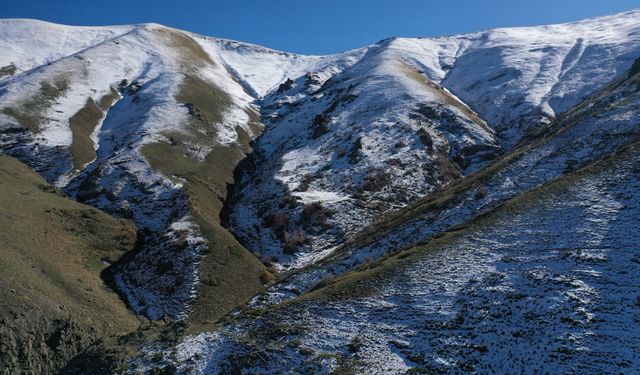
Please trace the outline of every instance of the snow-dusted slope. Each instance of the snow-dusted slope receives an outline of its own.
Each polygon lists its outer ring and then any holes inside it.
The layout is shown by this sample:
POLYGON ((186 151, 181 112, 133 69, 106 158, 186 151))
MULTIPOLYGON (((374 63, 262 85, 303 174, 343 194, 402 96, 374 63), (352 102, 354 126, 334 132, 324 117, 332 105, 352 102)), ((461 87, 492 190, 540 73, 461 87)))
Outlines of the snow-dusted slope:
POLYGON ((0 56, 0 68, 6 68, 6 74, 0 73, 0 81, 7 79, 12 75, 21 74, 41 65, 51 63, 66 56, 71 55, 85 49, 110 40, 133 30, 136 26, 94 27, 76 27, 59 25, 41 21, 17 19, 0 20, 0 48, 2 52, 0 56))
MULTIPOLYGON (((7 46, 2 57, 11 67, 0 83, 0 119, 2 152, 17 156, 71 195, 116 215, 132 218, 145 240, 140 251, 112 267, 111 277, 132 309, 155 319, 165 315, 183 319, 200 286, 199 263, 205 254, 214 252, 213 262, 225 262, 216 252, 221 246, 237 246, 230 240, 209 243, 215 235, 203 236, 202 220, 207 225, 218 225, 216 208, 209 203, 223 200, 236 163, 241 160, 261 128, 252 96, 278 85, 290 74, 316 69, 327 77, 354 62, 362 53, 357 51, 334 57, 299 57, 255 46, 206 38, 154 24, 97 28, 78 28, 25 20, 8 20, 0 23, 1 42, 7 46), (261 74, 251 75, 239 56, 264 62, 261 74), (229 66, 228 60, 237 64, 235 68, 229 66)), ((225 310, 232 308, 260 289, 260 262, 247 254, 247 260, 228 264, 239 269, 228 271, 248 284, 238 292, 224 285, 226 276, 218 270, 213 277, 223 282, 217 286, 234 295, 220 297, 225 310)))
POLYGON ((635 331, 624 333, 632 305, 627 286, 636 270, 623 249, 639 241, 632 232, 637 216, 637 151, 623 153, 624 147, 638 138, 640 77, 640 10, 563 25, 502 29, 457 36, 421 39, 391 38, 363 48, 329 56, 302 56, 237 42, 200 36, 154 24, 80 28, 27 20, 0 20, 0 152, 16 156, 75 198, 135 222, 141 234, 138 249, 111 266, 106 274, 132 309, 153 319, 197 317, 206 326, 275 281, 273 271, 295 269, 249 303, 252 314, 326 284, 326 280, 399 250, 421 244, 474 221, 480 223, 446 243, 337 293, 283 305, 256 322, 241 313, 218 331, 188 337, 173 351, 158 342, 143 352, 157 359, 157 348, 185 372, 229 372, 239 363, 245 372, 330 372, 340 365, 394 372, 422 366, 444 371, 519 371, 523 359, 532 358, 554 373, 581 364, 588 370, 610 371, 639 366, 627 352, 606 349, 637 338, 635 331), (536 205, 501 211, 484 224, 482 215, 553 180, 562 180, 544 197, 528 195, 536 205), (613 165, 566 179, 567 174, 616 153, 613 165), (554 301, 554 315, 547 321, 534 320, 546 306, 541 301, 554 301), (567 249, 538 247, 550 234, 567 249), (532 315, 513 314, 530 294, 532 315), (623 300, 619 313, 604 315, 602 306, 623 300), (516 334, 505 331, 510 315, 523 327, 516 334), (522 346, 521 336, 541 343, 542 349, 522 346), (495 307, 491 300, 507 300, 512 310, 495 307), (221 226, 221 217, 246 248, 221 226), (235 183, 228 198, 226 185, 235 183))
POLYGON ((319 79, 323 81, 336 74, 356 61, 364 54, 367 48, 358 49, 335 55, 321 56, 307 56, 278 51, 259 46, 228 40, 199 36, 195 36, 196 39, 206 51, 220 59, 227 68, 249 93, 257 98, 261 98, 287 80, 299 78, 309 72, 313 72, 319 75, 319 79))
MULTIPOLYGON (((419 373, 617 373, 636 372, 640 367, 638 356, 640 337, 637 327, 638 309, 637 292, 640 254, 637 249, 640 203, 640 181, 638 173, 640 150, 637 146, 589 171, 523 196, 463 231, 401 254, 370 270, 359 273, 305 299, 239 322, 242 327, 225 328, 217 332, 190 337, 178 346, 174 362, 180 371, 211 374, 235 372, 272 374, 327 373, 331 372, 402 374, 412 371, 419 373)), ((165 359, 172 362, 167 349, 165 359)))
POLYGON ((500 29, 449 38, 423 39, 414 42, 430 51, 435 45, 441 48, 439 55, 441 71, 433 70, 431 74, 473 108, 498 132, 503 145, 511 147, 528 131, 564 112, 596 89, 623 73, 640 54, 640 9, 608 17, 601 17, 567 24, 533 27, 500 29), (458 46, 455 50, 451 47, 452 43, 458 46))
MULTIPOLYGON (((25 74, 18 74, 4 81, 1 87, 0 118, 3 128, 2 151, 19 157, 70 194, 114 214, 132 218, 144 236, 146 246, 133 258, 118 266, 114 279, 131 307, 153 318, 164 316, 183 317, 198 284, 198 260, 208 246, 193 219, 183 181, 165 173, 166 160, 150 165, 151 150, 145 146, 170 143, 197 166, 216 147, 239 148, 238 159, 242 153, 239 137, 254 137, 259 129, 253 123, 254 113, 253 100, 220 63, 215 61, 188 34, 149 23, 132 27, 128 32, 91 46, 78 43, 83 49, 55 45, 57 26, 52 26, 51 39, 45 43, 62 52, 57 55, 43 47, 41 54, 58 58, 25 74), (192 90, 211 90, 213 98, 197 98, 190 94, 192 90), (202 123, 208 133, 196 136, 202 123), (198 108, 202 101, 217 109, 198 108), (185 249, 176 257, 170 249, 185 249)), ((111 36, 122 28, 101 29, 111 36)), ((31 22, 21 23, 14 21, 23 28, 31 28, 31 22)), ((46 41, 48 33, 35 28, 46 41)), ((74 36, 73 30, 61 29, 74 36)), ((81 34, 84 29, 77 29, 74 34, 81 34)), ((18 39, 15 50, 23 44, 18 39)))
POLYGON ((251 161, 231 201, 230 225, 234 232, 250 248, 277 265, 296 267, 303 266, 323 255, 387 210, 399 208, 464 174, 477 170, 499 154, 500 150, 492 130, 470 109, 444 88, 431 81, 403 54, 394 49, 395 41, 391 40, 371 46, 358 62, 326 81, 317 72, 311 72, 268 96, 261 102, 266 124, 265 132, 256 143, 251 161))
POLYGON ((635 294, 638 257, 636 231, 640 201, 638 193, 640 70, 640 61, 634 67, 573 109, 534 139, 468 183, 452 188, 457 194, 413 209, 409 216, 364 245, 347 247, 333 258, 302 270, 253 302, 260 308, 249 314, 239 313, 215 332, 188 336, 175 347, 152 346, 130 363, 133 370, 145 370, 157 366, 174 366, 186 373, 331 373, 338 370, 350 373, 404 373, 411 371, 467 373, 524 372, 535 369, 559 373, 575 370, 599 373, 634 371, 640 367, 636 357, 638 334, 633 321, 637 308, 635 294), (327 277, 343 274, 358 264, 409 247, 402 251, 330 282, 327 277), (309 294, 280 306, 269 306, 301 292, 309 294))
POLYGON ((431 198, 427 198, 396 213, 380 219, 350 241, 335 250, 333 256, 290 275, 253 300, 257 306, 270 305, 305 293, 326 279, 342 275, 361 265, 390 253, 421 243, 448 230, 461 226, 525 192, 538 188, 551 181, 561 178, 567 173, 612 154, 629 143, 637 141, 640 116, 640 58, 632 69, 569 111, 551 126, 547 126, 528 143, 495 161, 491 167, 475 175, 459 180, 431 198))

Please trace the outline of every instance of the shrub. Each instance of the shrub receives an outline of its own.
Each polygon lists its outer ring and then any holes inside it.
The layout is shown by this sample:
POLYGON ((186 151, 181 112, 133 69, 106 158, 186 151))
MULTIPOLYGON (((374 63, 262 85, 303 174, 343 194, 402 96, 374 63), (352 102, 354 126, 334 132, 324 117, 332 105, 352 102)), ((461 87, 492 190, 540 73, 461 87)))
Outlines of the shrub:
POLYGON ((363 148, 362 138, 360 136, 353 144, 349 153, 349 159, 350 163, 355 164, 359 162, 363 156, 361 151, 363 148))
POLYGON ((396 143, 395 143, 394 147, 397 148, 402 148, 407 146, 407 143, 405 141, 401 140, 396 143))
POLYGON ((283 212, 277 212, 266 216, 263 221, 266 226, 275 230, 278 230, 283 228, 287 225, 288 221, 288 216, 283 212))
POLYGON ((389 180, 389 176, 385 173, 381 171, 375 171, 366 178, 364 184, 363 182, 362 189, 365 191, 380 191, 384 186, 388 184, 389 180))
POLYGON ((307 222, 311 222, 320 223, 324 222, 325 215, 325 211, 320 202, 315 202, 304 206, 302 213, 303 219, 307 222))
POLYGON ((319 137, 329 132, 330 130, 329 125, 331 121, 331 117, 321 114, 315 116, 311 126, 312 132, 312 136, 314 139, 319 137))
POLYGON ((483 199, 487 194, 486 190, 484 186, 480 186, 476 191, 474 197, 477 200, 483 199))
POLYGON ((271 284, 277 280, 277 276, 273 273, 268 270, 266 270, 261 274, 260 279, 261 283, 264 285, 266 285, 271 284))
POLYGON ((308 190, 310 186, 311 183, 315 180, 321 177, 321 174, 317 174, 313 173, 315 174, 308 174, 304 176, 301 182, 297 188, 294 190, 303 192, 308 190))
POLYGON ((288 191, 281 199, 279 203, 279 207, 282 208, 286 206, 292 208, 296 206, 298 202, 296 200, 288 191))
POLYGON ((417 134, 421 142, 428 148, 434 147, 433 146, 433 142, 431 138, 431 137, 426 129, 422 127, 418 129, 417 134))
POLYGON ((309 242, 309 240, 306 236, 303 231, 299 230, 292 233, 285 231, 283 235, 283 250, 285 254, 291 255, 295 254, 299 247, 309 242))
POLYGON ((347 346, 348 351, 351 353, 355 353, 359 351, 363 345, 362 339, 358 336, 355 336, 347 346))

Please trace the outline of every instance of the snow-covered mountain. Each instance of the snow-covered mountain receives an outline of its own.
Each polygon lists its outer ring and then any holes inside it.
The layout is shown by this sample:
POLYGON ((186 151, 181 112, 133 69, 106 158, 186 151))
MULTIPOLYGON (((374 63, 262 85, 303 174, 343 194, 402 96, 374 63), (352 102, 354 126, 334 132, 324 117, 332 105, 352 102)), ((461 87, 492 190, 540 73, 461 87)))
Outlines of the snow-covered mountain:
POLYGON ((639 253, 637 231, 640 207, 638 163, 640 147, 640 58, 633 67, 565 113, 518 148, 479 173, 459 180, 430 199, 423 200, 377 224, 335 251, 335 255, 292 274, 253 300, 251 310, 239 313, 214 331, 187 336, 175 346, 146 345, 146 352, 128 363, 135 369, 145 371, 159 366, 189 373, 417 373, 570 372, 611 373, 639 370, 640 364, 635 354, 639 335, 634 322, 638 314, 637 283, 639 253))
MULTIPOLYGON (((512 199, 617 152, 637 135, 640 43, 640 10, 560 25, 502 29, 438 38, 390 38, 360 49, 327 56, 302 56, 239 42, 201 36, 155 24, 108 27, 71 27, 30 20, 0 20, 0 152, 20 159, 72 197, 119 217, 132 219, 139 231, 138 249, 113 263, 104 274, 132 310, 155 321, 165 316, 204 328, 267 287, 267 291, 252 300, 250 310, 271 306, 319 287, 328 278, 348 274, 355 268, 463 225, 512 199)), ((207 334, 187 339, 179 351, 181 358, 202 352, 195 368, 215 370, 215 348, 207 334)), ((240 324, 230 324, 231 341, 243 339, 235 333, 254 328, 240 317, 240 324)), ((389 356, 373 349, 371 355, 389 356)))

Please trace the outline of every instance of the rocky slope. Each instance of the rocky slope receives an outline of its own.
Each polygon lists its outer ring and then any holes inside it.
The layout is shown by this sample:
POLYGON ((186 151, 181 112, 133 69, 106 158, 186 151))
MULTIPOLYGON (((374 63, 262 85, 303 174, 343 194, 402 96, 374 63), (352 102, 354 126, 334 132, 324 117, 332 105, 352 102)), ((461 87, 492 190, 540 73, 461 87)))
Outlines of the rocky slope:
POLYGON ((567 112, 549 125, 532 134, 521 146, 513 150, 484 170, 459 180, 432 196, 417 201, 406 208, 382 217, 335 250, 333 255, 291 274, 254 301, 257 305, 278 303, 309 290, 325 279, 341 275, 358 266, 384 255, 422 242, 445 231, 454 229, 523 193, 535 189, 568 173, 614 153, 626 144, 637 140, 638 113, 640 73, 637 69, 639 58, 630 70, 567 112))
MULTIPOLYGON (((434 373, 573 372, 606 373, 633 372, 640 367, 637 357, 639 334, 635 326, 639 311, 637 298, 638 248, 637 226, 640 207, 638 166, 640 151, 637 144, 613 158, 519 197, 464 229, 403 252, 342 279, 301 299, 241 320, 216 332, 189 337, 176 347, 177 355, 165 354, 166 364, 186 373, 387 373, 434 373)), ((134 362, 143 369, 151 362, 143 361, 134 362)))
POLYGON ((461 177, 482 169, 503 152, 511 150, 525 135, 550 122, 599 88, 624 73, 640 54, 640 33, 636 19, 640 13, 633 12, 563 25, 528 28, 500 29, 459 36, 424 39, 392 38, 368 47, 358 62, 326 80, 326 74, 313 72, 287 82, 260 101, 266 130, 259 139, 232 198, 228 222, 232 230, 245 245, 281 269, 295 269, 314 262, 330 253, 341 243, 390 210, 397 210, 461 177))

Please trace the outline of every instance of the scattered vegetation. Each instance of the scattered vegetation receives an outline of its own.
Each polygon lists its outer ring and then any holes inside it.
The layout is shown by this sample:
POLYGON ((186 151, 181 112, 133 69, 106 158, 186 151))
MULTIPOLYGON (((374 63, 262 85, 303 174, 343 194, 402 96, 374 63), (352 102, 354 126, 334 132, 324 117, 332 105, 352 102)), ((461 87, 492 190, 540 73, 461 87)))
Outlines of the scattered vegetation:
POLYGON ((12 76, 17 70, 17 69, 14 64, 10 64, 6 66, 0 68, 0 78, 1 78, 5 76, 12 76))
POLYGON ((371 174, 366 177, 362 186, 362 190, 372 192, 376 192, 382 190, 390 181, 390 176, 382 170, 373 170, 371 174))
POLYGON ((312 134, 312 138, 318 138, 323 135, 328 133, 330 130, 329 125, 331 121, 331 117, 323 114, 319 114, 315 116, 311 126, 312 134))
POLYGON ((283 246, 283 252, 286 254, 291 255, 295 254, 300 247, 304 245, 309 243, 309 239, 302 230, 297 230, 293 232, 284 232, 283 239, 282 238, 283 246))

